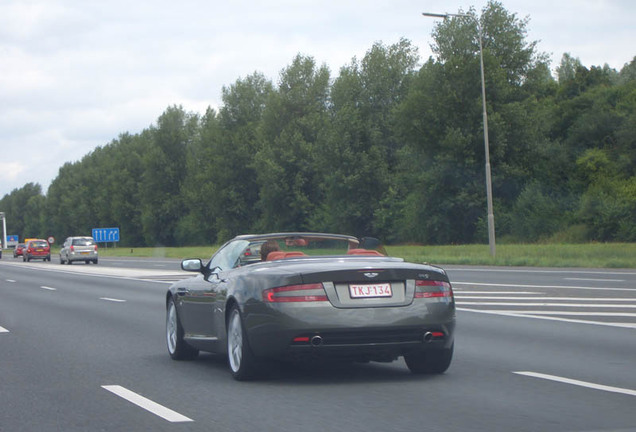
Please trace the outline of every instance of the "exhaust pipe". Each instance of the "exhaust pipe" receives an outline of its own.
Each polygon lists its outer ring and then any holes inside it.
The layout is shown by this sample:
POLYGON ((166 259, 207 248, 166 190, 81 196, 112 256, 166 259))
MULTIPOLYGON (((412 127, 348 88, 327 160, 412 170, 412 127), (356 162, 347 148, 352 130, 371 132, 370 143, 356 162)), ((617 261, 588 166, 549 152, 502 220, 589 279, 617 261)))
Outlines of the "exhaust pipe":
POLYGON ((318 335, 316 335, 312 337, 310 341, 311 345, 316 347, 322 345, 323 341, 322 337, 318 335))
POLYGON ((428 343, 432 342, 433 338, 433 333, 429 332, 426 332, 423 337, 423 341, 424 343, 428 343))

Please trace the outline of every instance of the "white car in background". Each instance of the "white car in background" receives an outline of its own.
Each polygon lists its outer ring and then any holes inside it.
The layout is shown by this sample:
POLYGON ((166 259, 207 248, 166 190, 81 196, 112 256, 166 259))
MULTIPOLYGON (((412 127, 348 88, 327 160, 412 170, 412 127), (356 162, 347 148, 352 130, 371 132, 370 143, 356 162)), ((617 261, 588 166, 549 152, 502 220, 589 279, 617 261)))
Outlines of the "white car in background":
POLYGON ((87 265, 91 262, 98 264, 98 249, 97 245, 92 237, 68 237, 62 246, 59 253, 60 259, 60 264, 71 264, 75 261, 84 261, 87 265))

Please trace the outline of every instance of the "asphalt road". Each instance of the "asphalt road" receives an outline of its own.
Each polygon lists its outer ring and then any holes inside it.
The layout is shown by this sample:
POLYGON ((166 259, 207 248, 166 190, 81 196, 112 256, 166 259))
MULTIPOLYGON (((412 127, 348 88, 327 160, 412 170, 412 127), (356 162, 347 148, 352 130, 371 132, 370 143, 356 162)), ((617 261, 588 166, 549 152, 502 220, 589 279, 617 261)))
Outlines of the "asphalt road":
POLYGON ((170 281, 189 275, 179 270, 176 259, 121 260, 100 258, 100 265, 23 262, 5 256, 0 262, 0 432, 21 431, 399 431, 636 431, 636 271, 528 269, 447 268, 455 290, 458 312, 455 359, 446 375, 423 377, 412 376, 402 361, 387 364, 323 365, 271 365, 264 378, 255 382, 242 383, 233 381, 223 358, 206 354, 191 362, 172 362, 166 351, 164 337, 164 295, 170 281))

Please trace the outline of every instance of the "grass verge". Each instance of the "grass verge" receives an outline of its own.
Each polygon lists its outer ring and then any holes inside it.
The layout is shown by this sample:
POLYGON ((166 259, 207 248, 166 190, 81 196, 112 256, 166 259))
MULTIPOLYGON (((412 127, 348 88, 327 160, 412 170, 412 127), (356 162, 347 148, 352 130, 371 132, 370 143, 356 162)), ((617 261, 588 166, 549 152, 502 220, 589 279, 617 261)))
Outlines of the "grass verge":
MULTIPOLYGON (((636 243, 590 243, 588 244, 503 244, 497 245, 495 258, 491 256, 487 245, 422 246, 418 245, 398 246, 387 246, 387 252, 392 256, 401 257, 410 262, 425 262, 441 265, 483 265, 506 266, 611 268, 636 268, 636 243)), ((203 247, 156 248, 104 247, 100 248, 100 255, 110 257, 156 257, 179 258, 197 257, 207 261, 219 246, 203 247)))

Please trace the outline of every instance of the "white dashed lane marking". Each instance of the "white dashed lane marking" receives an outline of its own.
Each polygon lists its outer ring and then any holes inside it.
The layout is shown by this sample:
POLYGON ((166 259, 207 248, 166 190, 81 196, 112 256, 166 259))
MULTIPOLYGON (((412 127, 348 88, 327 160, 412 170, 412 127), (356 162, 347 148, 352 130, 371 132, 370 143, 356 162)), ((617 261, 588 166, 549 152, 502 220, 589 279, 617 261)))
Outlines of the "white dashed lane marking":
POLYGON ((106 297, 102 297, 98 299, 112 302, 116 302, 121 303, 126 302, 126 300, 120 299, 110 298, 106 297))
POLYGON ((623 394, 632 396, 636 396, 636 390, 610 386, 572 379, 557 376, 534 372, 524 371, 518 371, 513 373, 520 375, 558 382, 588 388, 610 392, 623 394))
POLYGON ((156 415, 170 422, 192 422, 193 420, 181 414, 159 404, 138 394, 119 385, 104 385, 102 388, 156 415))

